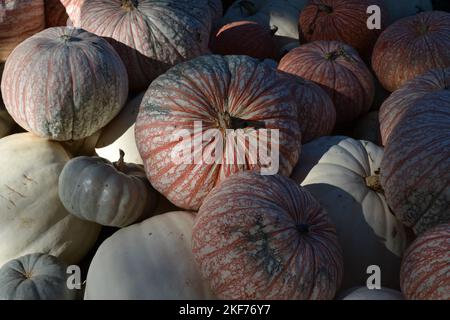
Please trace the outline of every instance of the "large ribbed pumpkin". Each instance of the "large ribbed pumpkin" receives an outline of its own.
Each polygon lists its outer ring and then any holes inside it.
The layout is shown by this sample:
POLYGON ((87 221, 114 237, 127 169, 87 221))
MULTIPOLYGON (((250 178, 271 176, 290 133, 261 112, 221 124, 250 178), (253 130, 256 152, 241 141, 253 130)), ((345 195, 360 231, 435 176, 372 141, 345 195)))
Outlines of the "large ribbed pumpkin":
POLYGON ((445 69, 435 69, 430 71, 409 81, 399 89, 395 91, 385 100, 380 109, 379 115, 381 135, 382 141, 384 145, 386 144, 392 131, 400 120, 405 112, 419 99, 427 95, 435 93, 442 90, 450 90, 450 68, 445 69))
POLYGON ((381 181, 388 204, 398 218, 417 233, 423 232, 437 224, 450 222, 450 90, 445 90, 426 96, 419 100, 404 112, 402 117, 391 133, 387 142, 384 156, 381 166, 381 181))
POLYGON ((317 83, 327 92, 334 102, 337 114, 337 123, 343 123, 351 121, 370 110, 374 95, 374 82, 373 77, 356 51, 346 44, 336 41, 316 41, 301 46, 292 50, 282 58, 278 67, 280 70, 294 74, 317 83))
POLYGON ((193 233, 193 253, 203 275, 209 282, 213 291, 219 298, 230 299, 332 299, 341 282, 343 264, 341 250, 338 244, 334 227, 328 219, 327 214, 310 193, 288 178, 278 175, 264 176, 254 172, 247 171, 234 175, 227 179, 210 193, 200 209, 195 221, 193 233))
POLYGON ((208 0, 116 0, 92 0, 88 1, 70 2, 70 6, 76 10, 68 10, 69 16, 75 27, 80 27, 105 38, 112 44, 122 59, 128 71, 130 90, 135 91, 141 91, 146 89, 152 80, 172 66, 176 64, 208 52, 208 43, 211 24, 211 13, 208 6, 208 0))
POLYGON ((386 24, 387 14, 382 2, 377 0, 310 0, 300 13, 299 22, 299 33, 301 42, 308 42, 320 40, 332 40, 341 41, 353 47, 363 56, 369 58, 374 45, 380 33, 380 29, 368 29, 367 22, 369 15, 367 12, 368 7, 372 5, 378 5, 381 9, 381 20, 382 24, 381 29, 386 24))
POLYGON ((414 16, 401 19, 388 27, 379 37, 374 48, 372 58, 372 67, 383 86, 389 91, 394 91, 401 87, 405 82, 414 78, 422 74, 431 69, 450 67, 450 13, 437 11, 424 12, 414 16))
POLYGON ((44 0, 8 0, 0 2, 0 62, 4 62, 15 47, 21 42, 32 35, 44 29, 45 27, 44 0))
POLYGON ((255 169, 263 169, 272 174, 278 172, 284 175, 289 175, 298 158, 301 135, 297 121, 297 111, 293 103, 290 87, 269 65, 247 56, 225 56, 211 55, 197 58, 174 67, 151 84, 143 99, 136 122, 136 141, 149 179, 154 187, 176 205, 186 209, 198 209, 204 198, 214 186, 233 173, 244 170, 255 169), (239 138, 245 134, 255 140, 259 148, 258 155, 254 154, 246 141, 239 138), (186 157, 179 161, 173 158, 178 155, 183 144, 189 150, 191 157, 186 157), (269 155, 270 162, 262 161, 261 153, 269 155), (279 132, 279 143, 273 138, 279 132), (275 153, 279 149, 279 154, 270 155, 269 149, 275 153), (218 136, 210 135, 218 132, 218 136))
POLYGON ((15 49, 6 62, 1 84, 2 94, 7 109, 16 122, 24 128, 40 136, 60 141, 81 139, 91 135, 103 127, 118 114, 127 99, 128 85, 126 69, 114 49, 104 39, 81 29, 74 29, 67 27, 56 27, 44 30, 23 42, 15 49))
POLYGON ((66 10, 63 4, 60 0, 44 0, 45 2, 45 13, 46 27, 66 26, 68 18, 68 16, 66 12, 66 10))
POLYGON ((407 299, 422 300, 450 300, 450 224, 446 223, 435 227, 429 230, 417 238, 408 249, 402 262, 400 278, 402 292, 407 299))

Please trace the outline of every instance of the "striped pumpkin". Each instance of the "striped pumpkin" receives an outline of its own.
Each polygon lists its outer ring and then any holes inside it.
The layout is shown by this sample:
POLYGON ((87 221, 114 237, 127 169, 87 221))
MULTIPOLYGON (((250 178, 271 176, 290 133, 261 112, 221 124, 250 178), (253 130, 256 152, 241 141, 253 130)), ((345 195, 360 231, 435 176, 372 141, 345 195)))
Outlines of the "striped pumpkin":
POLYGON ((68 18, 65 7, 64 6, 60 0, 45 0, 45 13, 46 27, 66 26, 68 18))
POLYGON ((115 51, 105 40, 81 29, 73 29, 66 27, 57 27, 47 29, 37 34, 20 44, 9 57, 3 74, 1 87, 5 105, 14 120, 25 129, 43 137, 61 141, 82 139, 91 135, 107 124, 120 110, 126 101, 128 88, 127 75, 124 65, 115 51))
POLYGON ((289 175, 298 158, 301 135, 297 120, 297 111, 293 104, 290 88, 286 84, 269 65, 247 56, 228 56, 211 55, 200 57, 176 66, 152 82, 143 99, 136 122, 135 132, 138 149, 143 160, 147 175, 153 186, 178 207, 197 210, 205 197, 214 186, 233 173, 244 170, 259 169, 289 175), (246 141, 238 139, 238 133, 244 133, 260 146, 259 154, 268 155, 272 163, 262 161, 263 157, 253 154, 246 141), (173 157, 180 154, 180 146, 191 150, 192 144, 195 149, 190 158, 186 157, 179 161, 173 157), (275 139, 276 130, 279 134, 279 144, 275 139), (209 129, 216 129, 217 136, 208 135, 214 133, 209 129), (179 139, 187 135, 181 144, 179 139), (197 129, 196 122, 203 127, 197 129), (216 152, 215 160, 210 157, 216 152), (270 149, 275 153, 272 157, 270 149))
POLYGON ((405 112, 419 99, 427 95, 443 90, 450 90, 450 68, 444 69, 434 69, 405 83, 401 88, 393 92, 385 101, 381 106, 379 115, 381 135, 383 145, 386 144, 392 131, 400 120, 405 112))
POLYGON ((211 24, 211 15, 208 5, 208 0, 165 0, 161 1, 149 0, 92 0, 69 2, 74 10, 68 10, 69 17, 76 27, 80 27, 105 38, 111 43, 122 59, 128 71, 130 90, 135 91, 146 90, 151 81, 175 64, 190 59, 208 52, 208 43, 211 24))
POLYGON ((400 278, 402 292, 407 299, 422 300, 450 300, 450 223, 439 225, 429 230, 417 238, 408 249, 402 262, 400 278))
POLYGON ((316 41, 301 46, 292 50, 282 58, 278 67, 281 70, 313 81, 320 85, 329 95, 332 99, 336 109, 337 117, 336 119, 338 124, 349 122, 355 119, 359 116, 365 113, 370 109, 374 96, 374 80, 372 75, 355 50, 349 46, 343 43, 335 41, 316 41))
POLYGON ((379 37, 374 48, 372 58, 372 67, 381 83, 387 90, 392 92, 400 88, 405 82, 414 78, 424 73, 429 70, 437 68, 446 68, 450 67, 450 13, 435 11, 424 12, 414 16, 401 19, 389 26, 379 37))
POLYGON ((402 117, 391 133, 385 148, 385 152, 381 167, 381 181, 389 206, 400 220, 408 226, 413 228, 416 234, 423 232, 437 224, 450 222, 450 91, 443 90, 434 94, 430 94, 419 100, 405 111, 402 117))
POLYGON ((212 289, 218 298, 229 299, 332 299, 341 282, 343 267, 342 255, 336 236, 335 229, 329 221, 326 213, 310 193, 288 178, 278 175, 264 176, 254 172, 242 172, 227 179, 210 193, 199 211, 194 224, 192 250, 203 277, 209 281, 212 289))
POLYGON ((0 2, 0 63, 5 61, 14 48, 25 39, 45 28, 44 0, 7 0, 0 2))

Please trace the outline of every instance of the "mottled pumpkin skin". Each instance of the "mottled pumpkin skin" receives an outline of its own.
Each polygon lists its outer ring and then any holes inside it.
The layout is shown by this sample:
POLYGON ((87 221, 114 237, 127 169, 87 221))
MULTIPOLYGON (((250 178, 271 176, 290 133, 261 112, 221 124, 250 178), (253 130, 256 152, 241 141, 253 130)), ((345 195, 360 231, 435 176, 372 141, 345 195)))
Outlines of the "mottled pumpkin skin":
POLYGON ((424 233, 416 239, 408 249, 402 262, 400 279, 402 292, 407 299, 422 300, 450 300, 450 224, 446 223, 435 227, 424 233))
POLYGON ((0 2, 0 62, 4 62, 16 46, 23 41, 34 34, 39 32, 45 28, 44 0, 8 0, 0 2))
POLYGON ((385 191, 386 198, 390 207, 398 218, 405 224, 413 229, 416 234, 423 232, 437 224, 450 222, 450 91, 444 90, 434 94, 430 94, 419 100, 405 111, 402 117, 391 133, 385 148, 385 152, 381 167, 381 183, 385 191))
POLYGON ((392 92, 398 89, 406 82, 432 69, 450 67, 450 13, 435 11, 424 12, 414 16, 404 18, 389 26, 379 37, 374 48, 372 58, 372 67, 381 83, 388 91, 392 92))
POLYGON ((445 69, 436 69, 428 71, 424 74, 406 82, 402 87, 395 91, 385 100, 380 109, 379 116, 381 136, 383 145, 386 144, 392 131, 400 120, 405 112, 418 100, 429 94, 433 94, 442 90, 450 90, 450 68, 445 69))
POLYGON ((336 120, 338 124, 349 122, 355 119, 359 116, 365 113, 370 109, 374 96, 374 80, 372 75, 356 51, 346 44, 336 41, 317 41, 299 46, 292 50, 282 58, 279 64, 278 69, 304 78, 312 81, 320 85, 328 94, 332 98, 336 111, 336 120))
POLYGON ((320 40, 332 40, 341 41, 356 49, 362 56, 369 58, 375 43, 381 31, 377 29, 370 30, 367 26, 367 21, 370 15, 365 12, 370 5, 378 5, 381 10, 381 14, 382 30, 386 24, 387 13, 383 3, 376 0, 310 0, 300 13, 299 20, 299 33, 301 42, 310 42, 320 40))
POLYGON ((151 81, 175 64, 188 60, 208 52, 208 43, 211 24, 211 13, 208 6, 208 0, 106 0, 93 0, 82 2, 78 4, 70 3, 76 9, 68 13, 75 27, 79 27, 103 37, 111 43, 122 59, 128 71, 130 89, 135 92, 146 90, 151 81))
POLYGON ((91 135, 106 125, 121 109, 127 100, 128 83, 126 70, 118 55, 106 41, 95 35, 80 29, 73 29, 66 27, 57 27, 47 29, 26 40, 15 49, 6 62, 1 85, 3 98, 7 109, 15 121, 24 128, 42 137, 62 141, 82 139, 91 135))
MULTIPOLYGON (((289 175, 298 158, 301 136, 297 120, 297 111, 294 105, 289 86, 277 75, 276 71, 266 64, 247 56, 225 56, 211 55, 197 58, 174 67, 151 84, 143 99, 137 119, 135 132, 138 149, 143 160, 148 178, 154 187, 178 207, 197 210, 205 197, 214 186, 230 175, 239 171, 252 169, 257 170, 262 166, 259 156, 254 162, 246 158, 243 164, 230 163, 237 153, 234 149, 231 135, 226 135, 225 129, 237 129, 232 125, 224 125, 223 117, 235 118, 244 132, 255 136, 261 142, 261 129, 257 126, 279 130, 279 173, 289 175), (210 164, 204 161, 200 164, 182 163, 178 164, 172 160, 172 152, 176 151, 179 130, 186 130, 195 141, 208 129, 221 129, 224 145, 221 163, 214 162, 210 164), (203 128, 202 132, 194 132, 195 121, 202 121, 203 128)), ((204 136, 202 159, 211 154, 219 142, 215 140, 210 141, 204 136)), ((267 137, 268 143, 260 143, 264 152, 268 152, 264 145, 270 146, 272 135, 271 131, 267 137)), ((236 145, 245 150, 244 142, 239 140, 236 145)))
POLYGON ((341 252, 336 236, 335 229, 329 221, 326 213, 310 193, 286 177, 277 175, 263 176, 257 173, 246 171, 235 175, 227 179, 210 193, 200 209, 195 221, 193 232, 193 253, 203 275, 209 282, 214 292, 219 298, 228 299, 332 299, 342 280, 343 262, 341 252))
POLYGON ((45 12, 46 28, 60 26, 66 26, 68 18, 65 7, 64 6, 60 0, 44 0, 45 4, 45 12))

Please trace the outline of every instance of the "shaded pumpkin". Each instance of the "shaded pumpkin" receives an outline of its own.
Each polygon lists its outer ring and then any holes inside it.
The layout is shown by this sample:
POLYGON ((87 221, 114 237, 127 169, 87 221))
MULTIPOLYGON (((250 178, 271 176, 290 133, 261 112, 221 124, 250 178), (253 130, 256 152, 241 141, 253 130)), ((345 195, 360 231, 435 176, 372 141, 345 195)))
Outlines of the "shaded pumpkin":
POLYGON ((336 109, 336 120, 337 124, 347 123, 355 119, 365 113, 370 109, 374 96, 374 80, 372 75, 356 51, 349 46, 343 43, 335 41, 315 41, 293 49, 282 58, 279 64, 278 69, 301 77, 319 84, 328 94, 331 98, 336 109))
POLYGON ((210 193, 196 216, 192 239, 192 250, 203 277, 208 280, 213 291, 219 299, 332 299, 341 282, 343 267, 341 250, 337 240, 334 227, 330 222, 325 211, 310 193, 288 178, 278 175, 261 175, 255 172, 247 171, 230 176, 210 193))
POLYGON ((425 11, 429 11, 433 10, 433 4, 434 0, 415 0, 391 1, 389 0, 385 2, 388 9, 389 17, 389 24, 406 17, 415 15, 421 12, 425 11))
POLYGON ((343 292, 339 295, 338 300, 405 300, 400 291, 382 287, 381 289, 369 289, 366 287, 354 287, 343 292))
POLYGON ((116 52, 106 41, 95 35, 80 29, 65 27, 56 27, 47 29, 27 39, 15 49, 6 62, 1 84, 2 94, 6 108, 16 122, 25 129, 43 137, 61 141, 82 139, 91 135, 106 125, 121 109, 127 100, 128 86, 126 69, 116 52))
POLYGON ((420 235, 411 245, 406 252, 402 262, 400 278, 402 292, 407 299, 414 300, 450 300, 450 274, 449 270, 450 252, 450 224, 446 223, 437 226, 420 235))
POLYGON ((393 92, 398 89, 409 80, 421 75, 432 69, 450 67, 450 13, 438 11, 421 12, 414 16, 404 18, 390 25, 379 37, 374 48, 372 58, 372 67, 381 83, 387 91, 393 92))
POLYGON ((289 175, 298 158, 301 136, 297 119, 297 111, 294 105, 290 88, 274 69, 267 64, 246 56, 228 56, 211 55, 199 57, 176 66, 152 82, 143 99, 136 122, 136 142, 146 170, 147 176, 154 187, 173 203, 181 208, 197 210, 211 189, 232 174, 244 170, 258 170, 273 174, 278 172, 284 175, 289 175), (259 148, 258 154, 252 150, 257 144, 259 148), (252 147, 248 147, 250 138, 252 147))
POLYGON ((60 0, 44 0, 45 6, 45 14, 46 28, 60 26, 66 26, 67 24, 68 16, 66 12, 66 10, 63 4, 60 0))
POLYGON ((418 100, 404 111, 401 118, 393 129, 386 144, 384 157, 381 166, 381 183, 384 190, 388 204, 398 218, 406 225, 412 228, 417 235, 438 224, 450 222, 450 90, 443 90, 433 94, 429 94, 418 100))
POLYGON ((1 138, 10 134, 15 125, 15 123, 14 121, 6 110, 1 110, 0 108, 0 138, 1 138))

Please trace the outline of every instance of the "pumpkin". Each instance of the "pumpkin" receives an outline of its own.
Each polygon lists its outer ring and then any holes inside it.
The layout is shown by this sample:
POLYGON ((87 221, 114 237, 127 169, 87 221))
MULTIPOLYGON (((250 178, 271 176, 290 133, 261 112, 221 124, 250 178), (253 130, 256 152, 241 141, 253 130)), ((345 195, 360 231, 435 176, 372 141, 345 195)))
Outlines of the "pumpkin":
POLYGON ((67 288, 67 280, 66 265, 51 255, 40 253, 32 253, 12 260, 3 265, 0 269, 0 300, 71 300, 75 298, 75 292, 67 288))
MULTIPOLYGON (((342 288, 349 288, 366 282, 368 276, 366 272, 368 265, 378 265, 383 272, 381 279, 382 286, 399 288, 398 280, 402 255, 408 244, 407 234, 401 222, 397 220, 388 207, 379 183, 379 174, 380 166, 383 156, 383 149, 367 141, 359 141, 351 138, 341 139, 330 136, 331 141, 338 142, 329 148, 318 161, 303 180, 298 182, 314 196, 327 212, 336 229, 339 242, 343 250, 344 263, 345 267, 342 288)), ((319 149, 323 148, 323 143, 319 141, 319 149)), ((305 147, 307 153, 312 147, 305 147)), ((309 143, 314 146, 317 140, 309 143)), ((302 167, 302 161, 297 165, 302 167)))
POLYGON ((213 298, 208 284, 202 278, 196 266, 191 250, 191 239, 194 214, 187 212, 169 212, 119 230, 100 245, 90 265, 87 278, 84 300, 137 299, 183 299, 209 299, 213 298))
POLYGON ((352 137, 359 140, 366 140, 378 145, 380 144, 380 134, 379 115, 379 111, 371 111, 359 119, 353 129, 353 133, 352 137))
POLYGON ((213 19, 213 24, 217 24, 222 17, 223 15, 223 9, 222 0, 208 0, 208 5, 210 9, 211 13, 212 21, 213 19))
POLYGON ((404 112, 402 117, 390 134, 385 149, 385 153, 381 166, 381 182, 389 205, 402 222, 413 229, 416 234, 423 232, 437 224, 450 222, 450 190, 449 186, 450 178, 450 90, 443 90, 437 93, 428 95, 418 100, 404 112))
POLYGON ((134 92, 146 90, 151 81, 175 64, 188 60, 208 52, 208 43, 211 24, 211 15, 208 5, 209 0, 197 0, 193 1, 181 0, 166 0, 162 1, 146 0, 93 0, 70 3, 76 10, 67 9, 69 16, 75 27, 79 27, 105 38, 111 43, 122 59, 128 71, 130 89, 134 92))
POLYGON ((143 162, 136 145, 135 136, 135 123, 141 102, 144 96, 145 92, 142 92, 129 101, 119 114, 105 127, 102 130, 95 147, 95 151, 99 156, 112 161, 116 159, 119 150, 123 150, 127 156, 127 161, 136 164, 143 164, 143 162))
POLYGON ((45 13, 46 27, 66 26, 68 18, 65 7, 64 6, 60 0, 44 0, 45 6, 45 13))
POLYGON ((366 287, 355 287, 348 290, 341 294, 338 300, 404 300, 402 293, 396 290, 391 289, 387 288, 375 289, 369 289, 366 287))
POLYGON ((438 69, 431 70, 422 75, 415 78, 407 82, 399 89, 393 92, 385 101, 381 106, 379 115, 381 136, 383 144, 384 146, 386 144, 392 131, 400 120, 405 112, 418 100, 426 96, 444 90, 450 90, 450 68, 438 69))
POLYGON ((106 41, 84 30, 65 27, 57 27, 47 29, 26 40, 17 47, 9 58, 5 66, 1 86, 5 105, 14 120, 25 129, 43 137, 61 141, 82 139, 91 135, 106 125, 122 108, 126 101, 128 88, 126 70, 118 55, 106 41))
POLYGON ((300 42, 309 42, 321 40, 331 41, 332 40, 343 42, 354 48, 364 57, 370 58, 373 46, 380 33, 380 29, 369 29, 367 25, 369 16, 367 12, 368 7, 372 5, 378 5, 381 10, 381 29, 386 25, 386 18, 387 14, 383 2, 371 0, 310 0, 300 13, 298 25, 299 25, 300 42))
POLYGON ((197 58, 174 67, 151 84, 144 97, 137 117, 135 134, 138 149, 143 160, 147 176, 153 186, 176 206, 190 210, 197 210, 205 197, 214 186, 233 173, 243 170, 262 170, 269 174, 278 172, 284 175, 289 175, 298 158, 301 135, 297 121, 297 113, 289 87, 276 71, 267 64, 246 56, 225 56, 211 55, 197 58), (259 147, 258 155, 252 150, 256 143, 259 147), (250 139, 253 147, 248 146, 250 139))
POLYGON ((335 41, 315 41, 301 46, 292 50, 282 58, 278 66, 279 70, 294 74, 317 83, 325 90, 332 99, 336 110, 336 120, 337 124, 349 122, 355 119, 365 113, 370 109, 374 95, 374 81, 372 75, 355 50, 349 46, 343 43, 335 41))
POLYGON ((8 261, 29 253, 40 252, 54 255, 67 264, 78 263, 94 244, 100 230, 100 226, 89 222, 83 221, 68 213, 64 208, 58 197, 58 178, 64 165, 70 159, 68 154, 59 143, 46 140, 35 136, 30 133, 21 133, 8 136, 0 139, 0 167, 4 169, 0 191, 0 266, 8 261))
POLYGON ((209 194, 199 211, 194 224, 192 239, 192 250, 203 277, 208 280, 214 293, 221 299, 332 299, 341 282, 342 274, 342 258, 334 227, 329 221, 327 214, 310 193, 288 178, 280 175, 263 175, 247 170, 234 175, 226 179, 209 194))
POLYGON ((372 58, 372 67, 381 83, 388 91, 392 92, 398 89, 409 80, 423 74, 429 70, 437 68, 446 68, 450 67, 450 13, 438 11, 433 11, 429 12, 424 12, 411 17, 404 18, 394 23, 383 32, 378 39, 374 48, 372 58))
POLYGON ((225 55, 247 55, 258 59, 275 58, 276 54, 275 49, 275 42, 274 33, 276 29, 271 30, 264 26, 256 22, 250 21, 237 21, 225 25, 219 29, 211 41, 211 49, 213 53, 225 55))
POLYGON ((429 11, 433 10, 432 0, 414 0, 400 1, 396 1, 385 1, 388 11, 390 24, 405 17, 412 16, 424 11, 429 11))
POLYGON ((147 180, 142 166, 124 162, 124 152, 121 151, 119 160, 113 163, 100 157, 87 157, 83 156, 71 159, 64 167, 59 177, 59 196, 62 203, 69 212, 82 219, 108 226, 123 227, 149 217, 153 212, 156 206, 157 196, 147 180))
POLYGON ((0 2, 0 63, 4 62, 16 46, 24 40, 29 37, 45 28, 44 0, 9 0, 0 2))
POLYGON ((293 94, 295 98, 298 114, 298 120, 302 136, 302 143, 306 143, 318 137, 330 134, 335 126, 336 118, 336 110, 331 99, 324 90, 313 82, 291 74, 280 71, 281 76, 286 78, 290 85, 292 85, 293 94))
POLYGON ((416 300, 450 300, 450 276, 449 272, 450 250, 450 224, 446 223, 437 226, 420 235, 411 245, 406 252, 402 262, 400 278, 402 292, 407 299, 416 300))
POLYGON ((0 138, 1 138, 10 134, 15 124, 13 120, 7 112, 8 111, 2 110, 0 108, 0 138))

